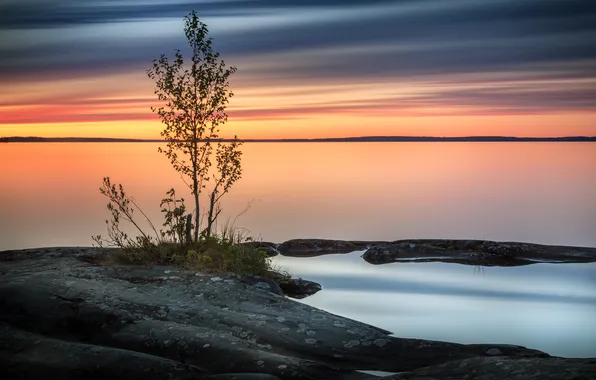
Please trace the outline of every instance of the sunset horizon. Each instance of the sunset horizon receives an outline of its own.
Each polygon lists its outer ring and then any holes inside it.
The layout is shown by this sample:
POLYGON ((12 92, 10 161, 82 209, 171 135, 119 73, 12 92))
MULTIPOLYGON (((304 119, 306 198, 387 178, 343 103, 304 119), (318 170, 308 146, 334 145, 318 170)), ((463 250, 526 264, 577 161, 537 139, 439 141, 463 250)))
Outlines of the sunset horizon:
POLYGON ((186 52, 182 18, 193 8, 207 25, 215 47, 227 64, 239 68, 229 81, 234 95, 228 107, 229 120, 220 130, 225 139, 236 135, 244 139, 335 138, 354 136, 497 136, 530 137, 596 136, 596 54, 596 29, 591 21, 596 9, 589 1, 510 2, 430 1, 393 3, 385 1, 352 1, 344 5, 331 1, 310 2, 284 1, 281 8, 277 2, 197 2, 177 1, 169 3, 124 1, 107 5, 93 0, 82 5, 57 1, 44 4, 31 0, 2 4, 0 80, 3 90, 0 96, 0 136, 91 137, 158 139, 162 126, 149 107, 160 105, 153 93, 154 82, 145 75, 153 60, 163 54, 171 56, 176 48, 186 52))
MULTIPOLYGON (((285 137, 271 138, 236 138, 241 141, 282 141, 286 140, 290 141, 299 140, 310 141, 341 140, 352 140, 357 141, 369 139, 412 139, 414 142, 417 139, 444 139, 448 140, 459 139, 504 139, 508 140, 541 139, 548 139, 565 141, 565 139, 589 139, 589 141, 596 139, 596 135, 571 135, 549 136, 517 136, 495 135, 469 135, 447 136, 429 136, 407 135, 364 135, 360 136, 339 136, 331 137, 327 136, 321 137, 303 137, 289 138, 285 137)), ((0 136, 0 141, 10 139, 29 139, 52 140, 64 139, 65 140, 105 140, 110 141, 127 140, 143 142, 155 142, 164 141, 164 138, 148 138, 126 137, 92 136, 85 137, 81 136, 26 136, 0 136)), ((230 141, 235 137, 222 137, 217 140, 230 141)), ((384 140, 377 140, 381 142, 384 140)))

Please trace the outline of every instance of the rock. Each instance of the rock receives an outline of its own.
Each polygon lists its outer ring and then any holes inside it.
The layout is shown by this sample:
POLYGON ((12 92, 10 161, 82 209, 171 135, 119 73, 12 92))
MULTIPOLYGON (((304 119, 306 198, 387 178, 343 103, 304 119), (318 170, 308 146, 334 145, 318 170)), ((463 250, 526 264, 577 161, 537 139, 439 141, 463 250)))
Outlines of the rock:
POLYGON ((364 250, 370 248, 371 246, 388 244, 391 242, 385 241, 349 241, 356 246, 357 250, 364 250))
POLYGON ((359 250, 364 250, 374 245, 387 244, 390 242, 378 241, 348 241, 338 240, 316 239, 293 239, 280 244, 269 242, 246 242, 241 244, 262 250, 271 257, 275 256, 281 253, 286 256, 307 257, 313 257, 328 254, 347 253, 359 250))
POLYGON ((249 284, 253 286, 270 292, 276 294, 284 296, 284 292, 277 282, 267 278, 259 276, 249 275, 238 275, 239 280, 245 283, 249 284))
POLYGON ((168 374, 174 374, 173 379, 193 379, 206 374, 206 370, 161 357, 133 351, 49 338, 9 326, 4 323, 0 323, 0 366, 3 379, 23 378, 28 379, 84 379, 125 378, 131 380, 144 380, 168 378, 168 374))
POLYGON ((281 277, 275 281, 271 279, 259 276, 249 275, 242 275, 237 277, 240 281, 253 286, 256 288, 262 289, 281 296, 286 295, 295 298, 301 299, 307 297, 316 293, 322 289, 321 285, 315 282, 301 279, 283 278, 281 277))
POLYGON ((278 249, 281 254, 285 256, 304 257, 310 257, 334 253, 347 253, 355 251, 359 249, 357 245, 349 241, 318 239, 292 239, 294 240, 289 240, 279 245, 278 249))
POLYGON ((282 279, 277 281, 280 287, 283 291, 285 295, 295 298, 301 299, 314 294, 321 290, 322 286, 316 282, 300 279, 288 279, 286 280, 282 279))
MULTIPOLYGON (((224 374, 205 376, 203 380, 279 380, 279 378, 271 375, 265 374, 243 373, 238 373, 236 374, 224 374)), ((200 380, 203 378, 199 379, 200 380)))
POLYGON ((133 351, 103 346, 99 346, 50 338, 15 328, 0 322, 0 368, 2 368, 2 379, 70 379, 101 380, 112 377, 117 379, 124 378, 131 380, 159 380, 163 379, 182 380, 275 380, 279 378, 266 374, 253 373, 209 375, 204 369, 156 356, 133 351))
POLYGON ((363 255, 364 260, 372 264, 383 264, 395 262, 425 262, 436 261, 481 266, 518 266, 536 263, 583 263, 596 261, 596 248, 538 245, 540 244, 508 242, 499 242, 479 240, 400 240, 392 243, 376 245, 369 248, 363 255))
POLYGON ((537 358, 519 359, 513 359, 505 357, 496 357, 492 358, 473 358, 449 362, 419 369, 411 372, 393 375, 381 379, 386 380, 463 380, 467 379, 482 380, 583 380, 596 379, 596 359, 537 358))
POLYGON ((96 248, 71 248, 16 251, 0 254, 0 321, 3 325, 0 334, 1 365, 13 373, 22 370, 32 378, 47 373, 44 379, 57 378, 96 378, 140 378, 137 372, 147 367, 156 374, 142 378, 169 378, 160 375, 170 370, 174 379, 240 373, 247 379, 300 379, 364 379, 370 377, 355 370, 403 372, 456 360, 491 356, 497 349, 505 356, 520 358, 548 357, 546 353, 517 346, 499 345, 467 345, 445 342, 390 337, 388 331, 323 311, 259 288, 235 278, 223 277, 221 281, 211 281, 212 276, 174 268, 126 265, 108 265, 93 256, 102 257, 106 252, 96 248), (89 367, 99 351, 106 352, 93 369, 89 367), (164 270, 171 270, 177 276, 164 276, 164 270))

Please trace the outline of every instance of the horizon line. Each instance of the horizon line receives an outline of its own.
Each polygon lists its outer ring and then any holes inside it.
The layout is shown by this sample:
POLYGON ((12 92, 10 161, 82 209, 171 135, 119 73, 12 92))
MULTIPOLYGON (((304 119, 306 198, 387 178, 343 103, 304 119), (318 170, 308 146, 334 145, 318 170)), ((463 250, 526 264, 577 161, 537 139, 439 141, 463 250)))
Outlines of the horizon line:
MULTIPOLYGON (((583 141, 596 141, 596 136, 584 136, 580 135, 570 136, 543 137, 529 136, 512 136, 490 135, 468 136, 414 136, 392 135, 371 135, 368 136, 330 137, 312 138, 257 138, 237 139, 242 142, 379 142, 438 141, 568 141, 572 140, 583 141)), ((51 137, 29 136, 6 136, 0 138, 0 142, 164 142, 167 140, 161 139, 124 138, 114 137, 51 137)), ((233 138, 218 138, 211 141, 227 142, 233 141, 233 138)))

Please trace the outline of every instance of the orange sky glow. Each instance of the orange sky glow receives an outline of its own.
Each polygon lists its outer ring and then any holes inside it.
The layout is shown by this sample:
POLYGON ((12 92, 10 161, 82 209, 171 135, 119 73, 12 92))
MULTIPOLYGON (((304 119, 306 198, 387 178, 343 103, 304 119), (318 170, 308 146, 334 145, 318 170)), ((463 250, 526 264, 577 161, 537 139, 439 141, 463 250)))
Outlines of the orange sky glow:
MULTIPOLYGON (((307 83, 280 85, 273 83, 256 84, 242 77, 241 72, 231 86, 235 94, 228 107, 229 121, 222 128, 222 135, 226 137, 237 135, 241 138, 306 138, 384 135, 417 136, 461 136, 492 135, 549 137, 554 136, 596 135, 596 112, 587 110, 552 110, 548 112, 506 112, 481 106, 458 104, 435 105, 412 99, 418 96, 431 94, 446 87, 453 89, 455 84, 439 85, 434 82, 426 83, 421 80, 402 83, 363 83, 359 84, 307 83)), ((104 75, 99 77, 52 80, 8 84, 8 91, 0 93, 0 134, 5 136, 78 137, 159 138, 162 125, 149 108, 160 103, 153 97, 152 83, 144 73, 104 75)), ((459 90, 473 89, 477 84, 457 84, 459 90)), ((518 83, 494 83, 504 89, 518 83)), ((558 86, 573 85, 573 83, 550 83, 558 86)))

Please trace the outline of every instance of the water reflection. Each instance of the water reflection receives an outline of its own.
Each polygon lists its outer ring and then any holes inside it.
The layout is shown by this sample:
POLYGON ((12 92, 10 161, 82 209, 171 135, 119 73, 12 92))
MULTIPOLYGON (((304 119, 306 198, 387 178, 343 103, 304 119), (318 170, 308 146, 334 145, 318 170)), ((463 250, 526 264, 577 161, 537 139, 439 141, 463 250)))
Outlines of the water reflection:
POLYGON ((323 291, 303 300, 307 304, 390 330, 397 336, 451 341, 465 343, 498 343, 523 345, 542 350, 554 355, 577 357, 596 357, 596 294, 596 264, 540 264, 510 268, 491 267, 487 268, 441 263, 399 263, 377 266, 369 265, 360 258, 362 251, 349 254, 321 256, 314 258, 275 257, 273 262, 286 268, 296 275, 319 282, 323 285, 323 291))
MULTIPOLYGON (((223 218, 236 216, 254 199, 251 209, 237 221, 239 227, 246 227, 254 237, 279 243, 293 238, 317 238, 355 240, 393 240, 411 238, 482 239, 596 247, 596 202, 592 202, 596 187, 593 164, 596 160, 594 144, 584 143, 310 143, 244 144, 244 175, 225 200, 223 218)), ((115 183, 120 181, 153 220, 160 220, 159 203, 165 191, 174 186, 181 195, 186 195, 184 185, 165 157, 157 152, 158 143, 9 144, 0 150, 0 249, 64 245, 90 245, 92 235, 105 232, 106 200, 97 192, 103 177, 109 175, 115 183)))
MULTIPOLYGON (((373 143, 331 144, 247 144, 243 147, 244 176, 223 204, 225 216, 235 217, 254 199, 253 207, 238 220, 239 227, 246 227, 254 238, 277 242, 295 238, 319 238, 353 240, 391 240, 411 238, 482 239, 596 247, 596 204, 593 200, 596 188, 593 164, 596 160, 594 144, 584 143, 373 143)), ((303 259, 278 257, 274 260, 296 275, 322 283, 325 289, 303 302, 393 331, 399 336, 446 340, 466 343, 485 342, 520 344, 564 356, 596 356, 596 264, 537 264, 512 268, 480 268, 444 263, 409 263, 371 266, 356 253, 303 259)), ((109 174, 115 183, 120 181, 153 220, 162 220, 158 205, 165 191, 173 186, 183 194, 184 185, 154 144, 57 144, 4 144, 0 150, 0 250, 49 246, 91 245, 91 236, 105 232, 106 201, 97 191, 103 177, 109 174)))

